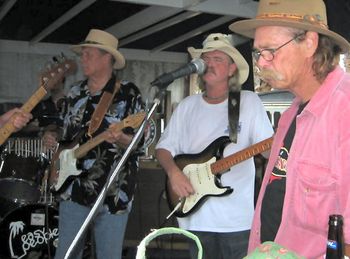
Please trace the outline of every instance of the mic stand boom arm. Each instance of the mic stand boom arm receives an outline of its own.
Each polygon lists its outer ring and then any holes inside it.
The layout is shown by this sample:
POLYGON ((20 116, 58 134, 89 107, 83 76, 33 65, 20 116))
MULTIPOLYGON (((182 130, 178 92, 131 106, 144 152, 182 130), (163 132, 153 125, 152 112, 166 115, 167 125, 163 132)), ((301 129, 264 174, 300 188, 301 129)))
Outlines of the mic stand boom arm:
POLYGON ((160 103, 165 94, 165 89, 161 90, 156 98, 154 99, 153 104, 149 111, 146 114, 146 116, 143 122, 134 136, 131 142, 124 153, 123 157, 119 161, 115 168, 111 170, 107 179, 106 183, 102 189, 95 203, 82 225, 67 251, 65 255, 64 259, 69 259, 74 249, 81 238, 86 231, 89 225, 96 215, 98 210, 103 203, 107 192, 110 187, 116 178, 119 174, 120 170, 126 161, 131 152, 140 140, 145 128, 147 122, 150 118, 160 103))

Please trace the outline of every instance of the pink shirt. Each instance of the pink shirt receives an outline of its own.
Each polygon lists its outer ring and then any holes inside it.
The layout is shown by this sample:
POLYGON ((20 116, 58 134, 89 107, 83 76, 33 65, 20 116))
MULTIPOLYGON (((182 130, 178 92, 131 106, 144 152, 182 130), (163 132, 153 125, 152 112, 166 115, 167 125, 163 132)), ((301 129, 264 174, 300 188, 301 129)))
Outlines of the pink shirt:
MULTIPOLYGON (((281 224, 276 237, 275 242, 307 258, 323 258, 326 251, 326 246, 329 214, 340 214, 344 216, 344 237, 346 243, 350 243, 350 75, 345 72, 338 66, 334 71, 329 74, 320 88, 297 118, 295 137, 288 157, 287 166, 286 190, 281 224)), ((249 253, 260 244, 260 215, 262 199, 282 142, 290 124, 297 111, 300 101, 296 98, 290 108, 284 112, 279 122, 273 145, 257 203, 251 233, 249 247, 249 253)))

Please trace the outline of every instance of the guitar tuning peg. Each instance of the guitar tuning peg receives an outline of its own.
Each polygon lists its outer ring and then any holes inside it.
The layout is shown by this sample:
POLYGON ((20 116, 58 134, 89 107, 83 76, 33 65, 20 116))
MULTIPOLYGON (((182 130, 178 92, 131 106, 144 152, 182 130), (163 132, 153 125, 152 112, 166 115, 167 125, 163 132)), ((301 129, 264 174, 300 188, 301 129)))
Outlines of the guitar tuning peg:
POLYGON ((55 64, 59 63, 59 61, 57 57, 55 56, 52 57, 53 62, 57 63, 55 64))
POLYGON ((48 61, 50 62, 46 62, 44 67, 45 67, 47 71, 51 70, 53 65, 52 62, 48 61))
POLYGON ((45 83, 49 81, 49 78, 45 76, 41 78, 42 82, 45 83))
POLYGON ((61 52, 61 56, 62 60, 66 60, 66 58, 63 52, 61 52))

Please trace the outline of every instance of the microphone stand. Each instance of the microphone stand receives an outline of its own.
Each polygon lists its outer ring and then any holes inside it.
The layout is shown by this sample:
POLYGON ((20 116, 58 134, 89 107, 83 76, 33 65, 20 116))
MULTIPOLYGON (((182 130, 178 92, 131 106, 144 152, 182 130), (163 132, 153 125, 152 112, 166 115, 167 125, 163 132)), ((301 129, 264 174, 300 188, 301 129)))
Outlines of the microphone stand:
POLYGON ((91 209, 89 213, 71 244, 66 253, 63 259, 69 259, 74 249, 81 238, 96 215, 98 210, 103 203, 107 192, 114 181, 119 174, 121 167, 123 166, 131 152, 140 140, 145 128, 147 122, 153 114, 156 109, 161 102, 165 95, 165 92, 167 85, 159 85, 159 91, 157 95, 153 101, 153 105, 147 113, 146 111, 146 116, 143 122, 132 139, 131 143, 129 145, 121 158, 115 168, 111 170, 108 176, 106 183, 102 189, 94 205, 91 209))

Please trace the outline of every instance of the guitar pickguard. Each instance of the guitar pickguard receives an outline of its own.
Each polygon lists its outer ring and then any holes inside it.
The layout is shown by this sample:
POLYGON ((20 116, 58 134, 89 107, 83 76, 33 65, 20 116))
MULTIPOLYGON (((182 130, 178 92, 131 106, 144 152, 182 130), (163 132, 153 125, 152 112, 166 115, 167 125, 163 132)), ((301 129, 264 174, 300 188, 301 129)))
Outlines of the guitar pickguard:
POLYGON ((182 213, 186 214, 193 210, 197 204, 203 199, 209 196, 222 196, 226 194, 232 193, 232 189, 229 187, 218 187, 216 183, 217 180, 215 175, 211 172, 210 168, 210 164, 214 163, 216 160, 215 156, 208 161, 204 163, 200 164, 190 164, 186 166, 183 170, 184 174, 187 176, 196 192, 194 194, 187 197, 186 198, 182 206, 182 213))
POLYGON ((59 161, 56 162, 59 167, 60 168, 56 168, 56 172, 59 172, 57 178, 56 183, 52 186, 55 192, 59 191, 68 178, 68 177, 75 176, 79 175, 82 171, 82 170, 77 169, 76 164, 77 160, 74 156, 74 151, 79 147, 78 143, 74 148, 70 149, 66 149, 61 151, 59 157, 59 161))

